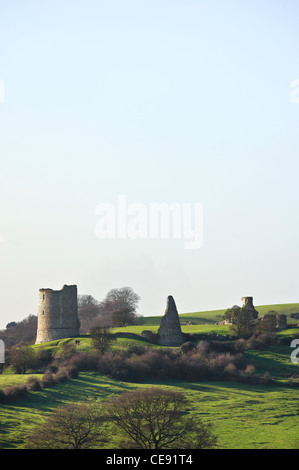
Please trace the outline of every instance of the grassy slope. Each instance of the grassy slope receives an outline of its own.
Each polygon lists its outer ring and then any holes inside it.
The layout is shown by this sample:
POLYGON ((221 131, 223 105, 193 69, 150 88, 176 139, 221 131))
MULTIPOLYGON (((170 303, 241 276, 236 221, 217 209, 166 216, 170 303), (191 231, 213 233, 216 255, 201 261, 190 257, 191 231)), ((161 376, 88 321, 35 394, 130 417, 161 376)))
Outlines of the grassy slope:
MULTIPOLYGON (((216 433, 219 437, 219 448, 260 448, 264 447, 293 448, 298 444, 298 433, 299 429, 298 410, 299 399, 297 390, 275 387, 247 386, 243 384, 210 382, 200 383, 190 383, 180 382, 132 384, 113 380, 99 374, 91 373, 80 373, 80 377, 49 389, 36 392, 30 392, 30 399, 20 401, 13 405, 1 405, 0 410, 0 422, 2 426, 2 432, 0 426, 0 448, 23 448, 25 437, 57 406, 88 399, 97 400, 103 400, 114 394, 118 394, 124 391, 148 386, 169 387, 175 390, 184 392, 191 402, 190 413, 199 413, 204 420, 214 423, 216 433)), ((116 434, 110 437, 109 447, 118 449, 120 445, 120 436, 116 434)))
MULTIPOLYGON (((214 423, 219 439, 220 448, 258 448, 265 447, 292 448, 298 445, 299 425, 298 406, 299 402, 298 389, 279 387, 270 387, 254 386, 237 383, 209 382, 200 383, 168 382, 153 385, 158 386, 167 386, 183 391, 190 398, 192 405, 190 412, 200 413, 202 417, 214 423)), ((23 447, 26 435, 54 409, 59 405, 88 399, 104 399, 113 394, 140 387, 144 387, 152 384, 134 384, 116 381, 95 373, 81 373, 79 378, 42 391, 29 393, 30 400, 19 401, 12 405, 0 405, 0 448, 18 448, 23 447)), ((268 371, 272 377, 285 382, 292 371, 298 373, 299 365, 290 363, 290 346, 278 346, 264 351, 250 351, 246 353, 248 358, 255 361, 260 374, 268 371)), ((224 334, 228 332, 228 327, 213 325, 225 311, 199 312, 180 315, 182 321, 192 321, 195 325, 182 327, 183 331, 196 333, 214 331, 224 334)), ((162 317, 148 317, 143 319, 144 325, 113 330, 138 334, 146 328, 156 332, 162 317)), ((299 304, 286 304, 288 305, 256 307, 262 315, 270 310, 288 314, 299 312, 299 304)), ((10 384, 14 385, 28 379, 28 375, 22 376, 13 374, 0 376, 0 389, 10 384)), ((117 349, 126 349, 129 345, 145 344, 143 339, 119 338, 113 347, 117 349)), ((50 349, 52 353, 59 354, 64 343, 75 341, 71 338, 35 346, 50 349)), ((91 350, 91 341, 87 335, 80 337, 79 350, 91 350)), ((118 448, 121 443, 117 435, 111 438, 110 448, 118 448)), ((278 334, 284 336, 296 333, 299 330, 286 330, 278 334)))
MULTIPOLYGON (((190 321, 193 323, 200 325, 201 324, 213 324, 216 322, 221 321, 226 309, 221 310, 207 311, 188 313, 180 314, 180 318, 181 322, 190 321)), ((258 312, 260 317, 272 310, 276 311, 277 313, 289 315, 295 313, 299 313, 299 303, 291 303, 289 304, 278 304, 257 306, 255 307, 258 312)), ((162 316, 155 316, 143 317, 143 325, 155 325, 159 326, 162 316)), ((295 322, 296 320, 289 319, 290 322, 295 322)))

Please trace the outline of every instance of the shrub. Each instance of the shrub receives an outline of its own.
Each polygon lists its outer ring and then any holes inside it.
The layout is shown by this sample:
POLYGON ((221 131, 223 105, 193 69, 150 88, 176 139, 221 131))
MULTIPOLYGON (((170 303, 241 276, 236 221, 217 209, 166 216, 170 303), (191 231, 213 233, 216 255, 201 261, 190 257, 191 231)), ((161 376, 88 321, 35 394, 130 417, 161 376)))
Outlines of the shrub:
POLYGON ((237 378, 239 374, 239 372, 237 368, 234 363, 229 363, 224 369, 224 373, 226 377, 233 379, 233 380, 237 378))
POLYGON ((29 377, 26 383, 26 389, 32 391, 37 391, 41 389, 41 385, 39 380, 35 377, 29 377))
POLYGON ((78 370, 83 371, 97 371, 98 369, 99 354, 96 352, 89 353, 85 352, 80 352, 71 358, 63 363, 67 365, 67 366, 74 367, 78 370))
POLYGON ((41 348, 37 350, 35 354, 35 368, 38 369, 42 370, 46 368, 45 367, 49 365, 52 359, 51 353, 47 350, 43 348, 41 348))
POLYGON ((180 352, 184 354, 184 353, 188 353, 189 352, 193 349, 195 348, 194 344, 190 341, 183 343, 180 348, 180 352))
POLYGON ((40 381, 42 389, 43 388, 47 388, 52 386, 55 385, 55 380, 54 380, 52 372, 49 370, 48 369, 42 377, 40 381))
POLYGON ((245 351, 248 347, 247 345, 247 341, 245 339, 241 338, 237 340, 235 344, 235 349, 237 352, 241 352, 245 351))
POLYGON ((202 341, 204 340, 200 341, 199 342, 197 345, 197 350, 199 354, 204 355, 208 354, 210 348, 209 347, 209 343, 206 341, 202 341))
POLYGON ((10 402, 18 400, 25 397, 27 394, 27 390, 25 386, 26 385, 20 384, 16 386, 9 386, 4 389, 4 393, 6 401, 10 402))
POLYGON ((255 374, 256 370, 255 366, 252 364, 248 364, 245 369, 244 372, 244 374, 249 376, 250 374, 251 376, 255 374))
POLYGON ((147 347, 139 345, 130 345, 127 350, 127 355, 130 356, 134 354, 135 355, 140 356, 145 354, 147 350, 147 347))
POLYGON ((54 383, 59 383, 64 382, 68 380, 67 372, 66 369, 62 367, 62 368, 59 369, 53 376, 54 383))
POLYGON ((275 380, 271 377, 270 376, 269 372, 265 372, 263 376, 261 377, 260 382, 263 385, 269 386, 270 385, 275 385, 275 380))
POLYGON ((3 390, 0 390, 0 403, 5 403, 5 398, 6 398, 4 393, 3 390))

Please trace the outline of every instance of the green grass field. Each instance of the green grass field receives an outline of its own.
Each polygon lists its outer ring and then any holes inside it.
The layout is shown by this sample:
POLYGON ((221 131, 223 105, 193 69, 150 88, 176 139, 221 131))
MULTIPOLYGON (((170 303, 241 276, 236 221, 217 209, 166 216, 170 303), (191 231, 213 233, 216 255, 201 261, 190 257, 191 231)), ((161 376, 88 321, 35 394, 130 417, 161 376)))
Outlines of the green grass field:
MULTIPOLYGON (((226 309, 220 309, 222 310, 206 311, 197 312, 189 313, 184 313, 180 314, 181 323, 189 321, 198 325, 204 325, 215 324, 215 322, 221 321, 226 309)), ((289 318, 290 314, 299 313, 299 303, 291 303, 289 304, 279 304, 256 306, 255 307, 258 312, 260 317, 273 310, 280 314, 284 314, 288 316, 288 322, 297 322, 296 320, 289 318)), ((162 315, 160 316, 153 316, 143 317, 143 325, 152 325, 159 326, 161 321, 162 315)), ((299 323, 298 319, 297 323, 299 323)))
MULTIPOLYGON (((94 400, 105 400, 111 395, 138 388, 150 386, 159 387, 169 387, 175 390, 184 392, 189 399, 191 404, 189 412, 198 414, 207 422, 213 422, 219 439, 219 448, 237 449, 242 448, 294 448, 298 446, 299 420, 299 401, 298 390, 287 388, 276 387, 250 386, 238 383, 214 382, 193 383, 179 382, 134 384, 125 382, 115 381, 97 373, 81 373, 78 378, 45 390, 29 393, 29 399, 19 401, 13 405, 1 405, 0 410, 0 448, 23 448, 26 436, 54 410, 57 406, 89 399, 94 400)), ((121 440, 120 435, 111 435, 109 444, 109 448, 119 448, 121 440)))
MULTIPOLYGON (((278 385, 272 386, 252 385, 233 382, 207 382, 193 383, 176 381, 162 382, 145 382, 141 384, 117 381, 96 372, 80 372, 79 377, 40 391, 28 392, 28 397, 12 404, 0 405, 0 448, 23 448, 28 434, 50 414, 57 406, 88 399, 95 400, 107 400, 111 395, 146 386, 167 387, 184 392, 191 402, 189 413, 198 413, 205 420, 214 424, 220 448, 238 449, 269 448, 290 449, 299 447, 299 396, 298 389, 287 386, 288 380, 291 374, 299 374, 299 364, 295 364, 290 361, 291 348, 287 345, 277 345, 266 350, 246 351, 246 358, 256 364, 258 374, 263 375, 266 371, 276 380, 278 385)), ((215 325, 225 311, 217 310, 212 312, 198 312, 180 315, 182 330, 187 333, 212 333, 228 334, 229 326, 215 325), (185 325, 184 321, 191 321, 193 325, 185 325)), ((114 333, 133 333, 138 336, 145 329, 156 332, 159 326, 161 317, 144 317, 142 325, 113 329, 114 333)), ((31 374, 17 375, 8 370, 0 376, 0 388, 26 382, 31 374)), ((262 314, 272 310, 289 315, 299 311, 299 303, 285 305, 255 307, 262 314)), ((125 349, 133 345, 150 345, 143 338, 136 336, 132 338, 119 337, 113 345, 113 349, 125 349)), ((74 343, 75 337, 34 346, 34 348, 45 348, 58 357, 65 343, 74 343)), ((82 335, 80 339, 79 351, 92 351, 92 344, 88 335, 82 335)), ((116 449, 120 446, 122 436, 115 434, 110 437, 109 448, 116 449)), ((292 336, 299 333, 299 329, 293 328, 277 333, 282 337, 292 336)), ((161 347, 153 344, 153 348, 161 347)))

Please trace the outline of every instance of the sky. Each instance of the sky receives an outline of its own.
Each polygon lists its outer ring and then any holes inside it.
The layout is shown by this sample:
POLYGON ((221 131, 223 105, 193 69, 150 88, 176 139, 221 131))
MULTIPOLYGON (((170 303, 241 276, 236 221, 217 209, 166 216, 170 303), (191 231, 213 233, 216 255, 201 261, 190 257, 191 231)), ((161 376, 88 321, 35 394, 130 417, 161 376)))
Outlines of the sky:
MULTIPOLYGON (((138 313, 146 316, 164 314, 168 294, 174 296, 179 313, 219 309, 241 304, 241 296, 253 296, 255 305, 299 302, 299 220, 298 216, 299 130, 299 2, 294 0, 150 0, 14 0, 0 0, 0 330, 10 321, 19 321, 31 314, 37 315, 38 289, 43 288, 61 289, 64 284, 77 284, 79 295, 89 294, 101 301, 110 289, 129 285, 140 297, 138 313), (175 204, 193 211, 196 205, 202 206, 201 228, 203 239, 200 247, 187 250, 183 238, 162 238, 119 236, 108 238, 98 235, 99 205, 106 204, 118 214, 120 196, 134 209, 141 207, 149 225, 155 223, 148 219, 151 204, 175 204)), ((132 219, 132 213, 126 213, 126 223, 132 219)))

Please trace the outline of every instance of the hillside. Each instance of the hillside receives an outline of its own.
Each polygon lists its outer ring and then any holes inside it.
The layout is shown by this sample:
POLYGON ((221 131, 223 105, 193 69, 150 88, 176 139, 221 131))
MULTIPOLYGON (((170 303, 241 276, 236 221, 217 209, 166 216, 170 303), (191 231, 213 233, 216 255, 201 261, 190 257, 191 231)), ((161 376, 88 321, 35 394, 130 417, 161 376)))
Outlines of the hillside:
MULTIPOLYGON (((183 313, 179 315, 181 322, 185 322, 191 321, 192 323, 200 325, 205 324, 214 324, 219 321, 221 321, 226 309, 219 310, 207 311, 203 311, 188 313, 183 313)), ((259 317, 261 317, 270 311, 273 310, 280 314, 284 314, 288 316, 288 321, 295 321, 290 318, 290 314, 299 313, 299 303, 292 303, 288 304, 278 304, 268 305, 254 306, 259 313, 259 317)), ((162 317, 162 315, 158 316, 150 316, 142 318, 142 325, 159 325, 162 317)))
MULTIPOLYGON (((299 423, 298 406, 298 388, 290 382, 291 375, 297 382, 299 375, 299 365, 290 361, 290 338, 299 334, 299 328, 290 328, 277 333, 278 338, 283 338, 283 343, 261 349, 245 350, 244 355, 246 363, 256 366, 255 381, 251 383, 249 375, 245 376, 245 382, 233 378, 229 380, 196 380, 190 381, 174 379, 163 380, 144 377, 140 380, 130 381, 111 377, 100 372, 84 370, 76 377, 50 387, 35 391, 29 391, 26 397, 14 403, 0 404, 0 448, 24 448, 27 435, 58 406, 89 399, 104 400, 123 391, 151 386, 183 391, 190 400, 190 412, 199 414, 204 420, 213 421, 219 437, 219 448, 237 449, 270 448, 296 448, 298 444, 299 423), (262 379, 267 375, 267 381, 262 379)), ((157 331, 162 316, 142 318, 142 325, 112 329, 117 338, 112 347, 112 351, 128 353, 138 346, 145 346, 157 352, 162 347, 148 342, 139 335, 145 329, 157 331)), ((183 332, 188 333, 215 333, 225 336, 229 331, 229 326, 214 324, 220 320, 225 310, 216 311, 187 313, 179 315, 183 332), (193 322, 186 326, 185 322, 193 322)), ((83 335, 76 338, 68 338, 32 346, 35 351, 46 349, 51 353, 52 357, 58 359, 66 344, 73 345, 77 348, 78 352, 91 353, 93 349, 89 335, 83 335), (81 342, 76 345, 76 339, 81 342)), ((10 385, 25 384, 30 375, 40 379, 42 375, 33 370, 24 375, 16 375, 9 367, 0 378, 0 390, 10 385)), ((288 315, 288 320, 292 322, 289 315, 299 311, 299 304, 256 306, 261 316, 271 310, 288 315)), ((107 448, 116 449, 121 447, 121 436, 116 434, 111 437, 107 448)), ((133 363, 136 359, 131 351, 133 363)))

